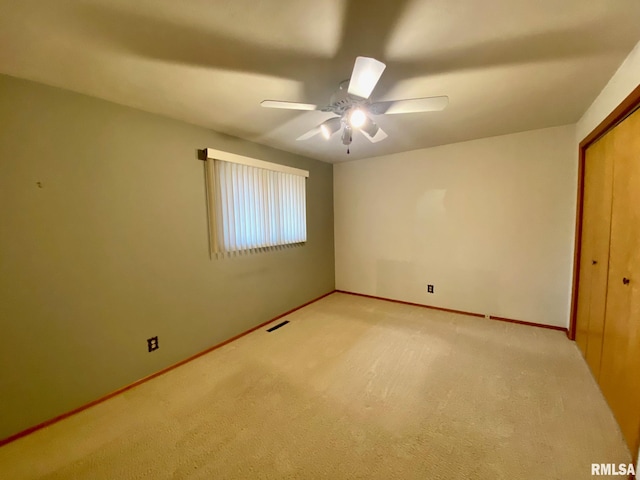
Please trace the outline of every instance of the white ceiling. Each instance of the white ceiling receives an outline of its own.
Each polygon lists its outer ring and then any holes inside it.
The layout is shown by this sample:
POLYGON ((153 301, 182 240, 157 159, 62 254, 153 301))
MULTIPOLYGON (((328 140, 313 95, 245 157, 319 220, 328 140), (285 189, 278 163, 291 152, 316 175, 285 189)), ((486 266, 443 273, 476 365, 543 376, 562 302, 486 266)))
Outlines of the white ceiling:
POLYGON ((330 162, 356 159, 573 122, 577 121, 640 38, 640 0, 135 0, 0 0, 0 72, 57 86, 200 125, 235 136, 330 162), (337 134, 328 142, 318 136, 302 142, 294 139, 327 118, 327 113, 286 111, 260 108, 261 99, 274 99, 325 105, 340 81, 348 78, 357 55, 372 56, 388 65, 373 95, 373 100, 448 95, 451 101, 446 111, 377 117, 389 138, 375 145, 356 134, 349 157, 337 134))

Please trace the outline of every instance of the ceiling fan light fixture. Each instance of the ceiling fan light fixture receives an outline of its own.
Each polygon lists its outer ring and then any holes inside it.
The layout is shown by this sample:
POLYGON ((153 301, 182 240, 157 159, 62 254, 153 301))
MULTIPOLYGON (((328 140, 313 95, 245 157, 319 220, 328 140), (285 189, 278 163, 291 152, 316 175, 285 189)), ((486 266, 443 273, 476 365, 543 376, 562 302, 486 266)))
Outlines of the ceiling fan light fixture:
POLYGON ((327 140, 329 140, 331 136, 339 130, 341 126, 340 118, 331 118, 320 125, 320 130, 323 136, 327 140))
POLYGON ((360 128, 366 123, 367 117, 363 110, 359 108, 356 108, 351 110, 349 117, 349 124, 354 128, 360 128))
POLYGON ((341 137, 343 145, 350 145, 352 141, 352 130, 350 126, 349 125, 345 125, 345 127, 342 133, 342 137, 341 137))

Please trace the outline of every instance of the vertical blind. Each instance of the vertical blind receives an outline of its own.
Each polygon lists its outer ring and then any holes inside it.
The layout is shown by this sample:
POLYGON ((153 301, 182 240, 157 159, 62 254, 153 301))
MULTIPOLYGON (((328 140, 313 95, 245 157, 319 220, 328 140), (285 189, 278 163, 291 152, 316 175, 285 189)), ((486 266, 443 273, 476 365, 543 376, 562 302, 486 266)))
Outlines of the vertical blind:
POLYGON ((211 247, 212 255, 218 256, 230 253, 242 253, 284 245, 303 243, 307 240, 306 227, 306 176, 210 158, 207 161, 207 190, 209 201, 211 247))

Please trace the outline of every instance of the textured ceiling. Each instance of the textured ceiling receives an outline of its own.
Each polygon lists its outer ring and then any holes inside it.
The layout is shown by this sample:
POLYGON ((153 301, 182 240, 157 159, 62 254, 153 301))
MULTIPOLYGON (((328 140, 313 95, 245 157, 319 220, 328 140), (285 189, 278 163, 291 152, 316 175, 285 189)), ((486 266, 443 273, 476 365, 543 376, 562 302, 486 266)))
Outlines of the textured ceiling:
POLYGON ((235 136, 331 162, 368 157, 489 136, 576 122, 640 38, 640 0, 217 0, 0 0, 0 72, 57 86, 193 123, 235 136), (371 98, 378 100, 443 95, 451 97, 449 106, 445 111, 378 117, 378 122, 390 137, 376 145, 355 134, 350 156, 336 134, 329 142, 318 136, 302 142, 294 139, 327 118, 327 113, 274 110, 259 107, 264 98, 325 105, 341 80, 348 78, 357 55, 376 57, 388 66, 371 98))

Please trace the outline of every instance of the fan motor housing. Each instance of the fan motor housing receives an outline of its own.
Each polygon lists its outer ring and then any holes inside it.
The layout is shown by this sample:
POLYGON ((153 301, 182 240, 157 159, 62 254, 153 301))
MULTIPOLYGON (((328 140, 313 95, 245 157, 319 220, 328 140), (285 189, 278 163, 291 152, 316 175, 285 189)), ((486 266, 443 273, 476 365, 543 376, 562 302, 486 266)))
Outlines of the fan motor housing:
POLYGON ((348 88, 350 79, 346 79, 341 82, 338 89, 333 93, 330 99, 330 104, 322 109, 322 111, 331 112, 337 115, 342 116, 349 110, 354 107, 367 104, 366 100, 361 99, 353 96, 348 93, 348 88))

